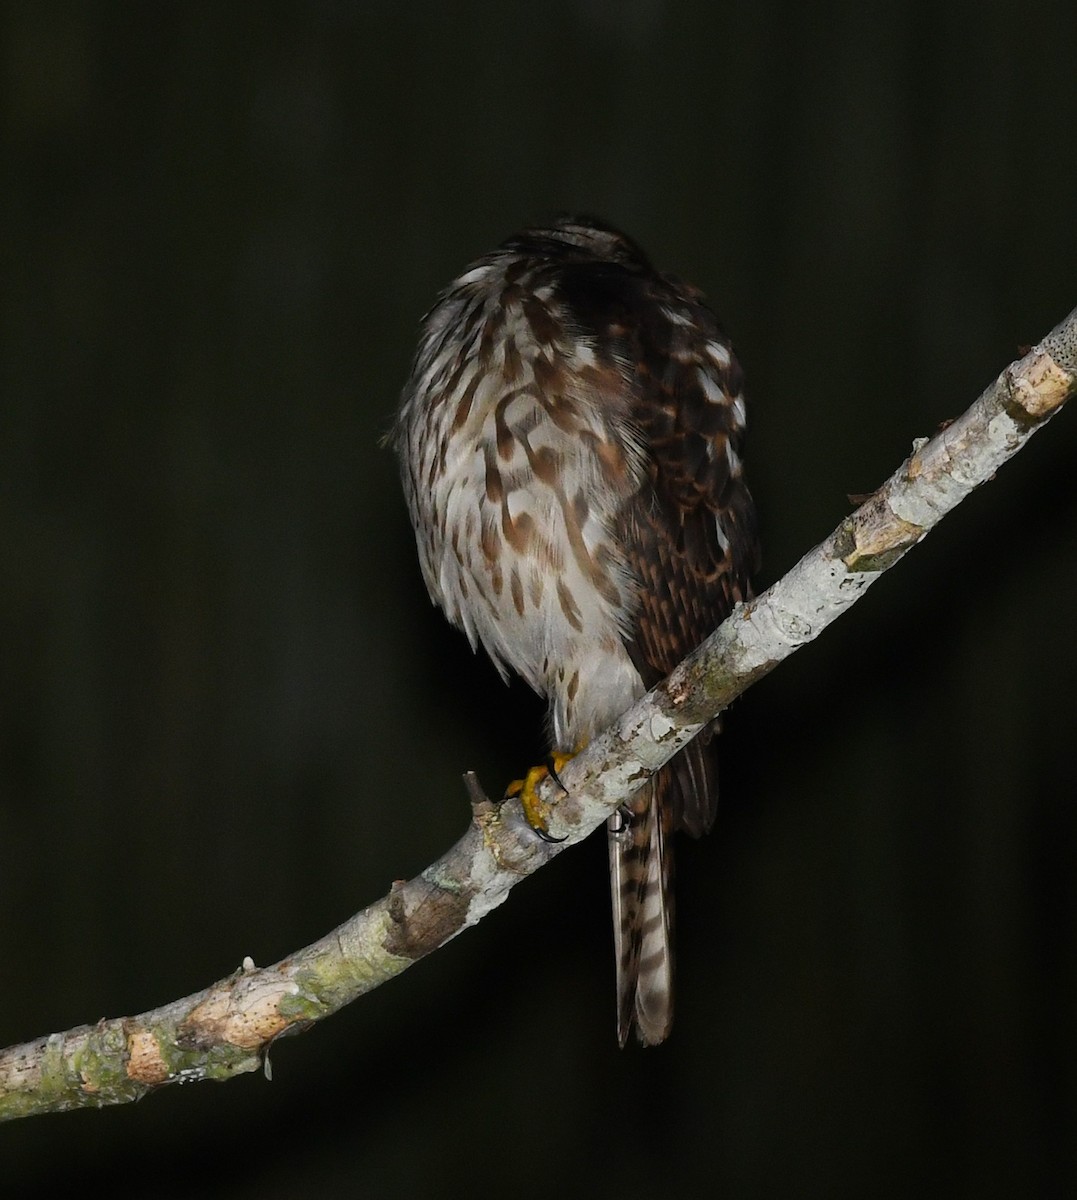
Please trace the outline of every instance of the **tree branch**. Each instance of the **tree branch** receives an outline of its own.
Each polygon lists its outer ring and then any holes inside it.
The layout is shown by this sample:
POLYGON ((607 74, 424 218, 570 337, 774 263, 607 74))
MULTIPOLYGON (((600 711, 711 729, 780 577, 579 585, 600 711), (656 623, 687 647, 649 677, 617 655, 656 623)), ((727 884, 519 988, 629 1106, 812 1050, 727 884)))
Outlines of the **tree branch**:
POLYGON ((767 592, 738 608, 706 642, 561 772, 565 794, 550 779, 543 785, 552 808, 551 833, 565 840, 555 845, 541 841, 526 824, 515 801, 498 807, 486 799, 473 776, 466 777, 474 815, 467 832, 441 859, 315 943, 262 970, 247 959, 238 971, 204 990, 138 1016, 101 1021, 0 1051, 0 1119, 131 1101, 164 1084, 227 1077, 260 1068, 275 1038, 304 1029, 406 969, 499 906, 515 884, 588 834, 739 694, 827 627, 965 497, 989 478, 1077 391, 1077 310, 1022 359, 1008 367, 961 418, 914 446, 913 453, 887 482, 767 592))

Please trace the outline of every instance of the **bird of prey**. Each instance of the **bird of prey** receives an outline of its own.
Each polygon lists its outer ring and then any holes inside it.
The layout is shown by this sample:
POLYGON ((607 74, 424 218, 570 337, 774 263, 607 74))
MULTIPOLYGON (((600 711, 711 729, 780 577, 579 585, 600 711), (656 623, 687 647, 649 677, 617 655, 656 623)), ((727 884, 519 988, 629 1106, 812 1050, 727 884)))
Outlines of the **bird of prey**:
MULTIPOLYGON (((398 452, 422 570, 430 596, 476 648, 480 642, 504 676, 513 670, 548 700, 554 762, 559 763, 607 726, 704 639, 749 591, 758 551, 754 507, 744 479, 741 454, 745 417, 742 372, 725 335, 697 289, 655 269, 635 241, 596 218, 564 215, 517 234, 467 268, 443 291, 423 321, 419 346, 389 440, 398 452)), ((700 735, 610 819, 607 829, 615 935, 618 1037, 622 1047, 633 1028, 642 1044, 658 1044, 669 1034, 673 1010, 671 831, 679 828, 697 837, 713 825, 717 783, 711 729, 700 735)), ((528 820, 543 833, 543 817, 524 795, 528 820)))

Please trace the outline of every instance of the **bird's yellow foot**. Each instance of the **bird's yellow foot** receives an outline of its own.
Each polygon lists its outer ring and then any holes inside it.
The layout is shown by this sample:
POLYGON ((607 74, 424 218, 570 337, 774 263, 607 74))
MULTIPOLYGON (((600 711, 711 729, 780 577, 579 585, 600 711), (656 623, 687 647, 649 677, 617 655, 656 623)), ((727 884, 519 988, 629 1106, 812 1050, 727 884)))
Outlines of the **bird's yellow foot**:
POLYGON ((538 788, 548 776, 563 790, 567 792, 557 773, 574 757, 578 750, 573 753, 552 752, 544 765, 531 768, 523 778, 510 782, 505 791, 504 799, 519 798, 528 823, 540 838, 548 842, 559 842, 566 839, 553 837, 548 831, 549 805, 538 796, 538 788))

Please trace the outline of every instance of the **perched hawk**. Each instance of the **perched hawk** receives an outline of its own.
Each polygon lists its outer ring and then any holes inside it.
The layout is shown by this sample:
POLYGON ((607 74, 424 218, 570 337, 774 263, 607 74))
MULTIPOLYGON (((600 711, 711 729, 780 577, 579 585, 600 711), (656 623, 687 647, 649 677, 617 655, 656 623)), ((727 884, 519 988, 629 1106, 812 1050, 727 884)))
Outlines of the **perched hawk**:
MULTIPOLYGON (((696 289, 654 269, 638 245, 616 230, 592 218, 561 216, 544 227, 528 228, 470 266, 443 292, 423 322, 420 344, 390 439, 398 451, 423 574, 432 598, 475 647, 480 642, 504 676, 511 668, 548 700, 554 749, 569 754, 615 719, 715 628, 737 600, 747 597, 757 554, 755 519, 740 456, 745 417, 741 370, 716 319, 696 289)), ((618 989, 618 1035, 622 1046, 633 1026, 644 1045, 663 1041, 672 1022, 672 829, 700 836, 715 816, 716 782, 710 731, 705 731, 610 820, 608 830, 618 989)))

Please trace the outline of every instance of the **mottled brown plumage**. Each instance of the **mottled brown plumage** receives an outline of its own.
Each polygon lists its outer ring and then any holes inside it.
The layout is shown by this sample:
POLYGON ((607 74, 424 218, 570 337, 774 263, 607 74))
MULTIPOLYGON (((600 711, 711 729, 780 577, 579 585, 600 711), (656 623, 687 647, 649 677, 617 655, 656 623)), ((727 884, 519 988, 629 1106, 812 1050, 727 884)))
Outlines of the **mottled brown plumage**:
MULTIPOLYGON (((564 217, 517 235, 464 271, 429 312, 391 439, 399 452, 425 580, 433 598, 476 646, 480 641, 502 671, 512 668, 549 699, 554 748, 567 752, 601 730, 706 636, 747 592, 757 553, 754 513, 739 459, 744 420, 741 371, 721 330, 697 290, 657 271, 631 239, 592 218, 564 217)), ((622 1045, 632 1026, 647 1045, 664 1040, 672 1019, 672 831, 678 827, 697 837, 714 822, 716 787, 711 731, 706 731, 610 821, 609 842, 618 978, 618 1032, 622 1045)))

